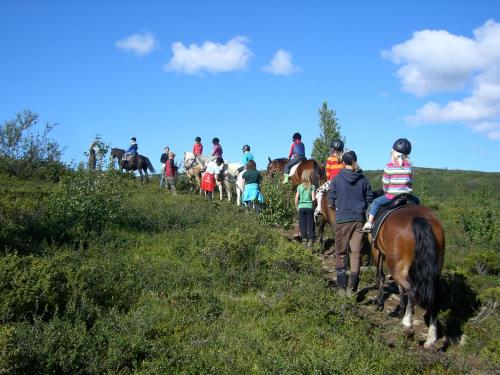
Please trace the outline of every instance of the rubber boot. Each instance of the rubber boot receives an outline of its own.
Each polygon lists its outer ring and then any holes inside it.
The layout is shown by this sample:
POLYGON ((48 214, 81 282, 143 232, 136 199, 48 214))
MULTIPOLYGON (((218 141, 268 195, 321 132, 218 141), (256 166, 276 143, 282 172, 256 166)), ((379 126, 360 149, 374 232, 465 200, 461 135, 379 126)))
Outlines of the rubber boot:
POLYGON ((347 295, 350 296, 356 293, 357 291, 358 286, 359 282, 359 275, 357 274, 352 273, 349 278, 347 289, 347 295))
POLYGON ((289 174, 286 174, 285 172, 284 177, 284 178, 282 183, 284 184, 288 183, 289 179, 289 174))
POLYGON ((344 291, 345 291, 347 284, 347 276, 345 271, 346 270, 337 268, 336 270, 337 286, 339 290, 344 291))

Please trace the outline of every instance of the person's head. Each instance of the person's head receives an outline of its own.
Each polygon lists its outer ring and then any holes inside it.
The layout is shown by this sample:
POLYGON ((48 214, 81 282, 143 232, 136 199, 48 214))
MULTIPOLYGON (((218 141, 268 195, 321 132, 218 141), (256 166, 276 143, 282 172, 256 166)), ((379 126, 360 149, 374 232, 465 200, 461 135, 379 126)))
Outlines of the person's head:
POLYGON ((330 144, 330 147, 333 153, 335 153, 339 155, 341 155, 344 150, 344 144, 342 140, 338 139, 334 139, 330 144))
POLYGON ((223 163, 224 162, 222 157, 218 157, 215 161, 218 166, 222 165, 223 163))
POLYGON ((175 157, 175 153, 170 151, 168 154, 169 158, 173 159, 175 157))
POLYGON ((219 144, 220 141, 219 138, 215 137, 214 139, 213 137, 212 143, 215 144, 219 144))
POLYGON ((401 166, 403 165, 403 161, 408 158, 408 156, 411 152, 412 148, 411 144, 408 139, 404 138, 400 138, 395 141, 392 148, 391 155, 392 160, 396 162, 401 166))
POLYGON ((256 170, 256 164, 254 160, 249 160, 246 165, 247 170, 256 170))
POLYGON ((167 155, 168 154, 170 150, 169 147, 170 146, 165 146, 164 151, 167 155))
POLYGON ((312 183, 311 175, 310 171, 306 170, 304 171, 303 172, 301 178, 301 183, 305 184, 307 186, 305 187, 310 187, 312 183))
POLYGON ((358 170, 357 160, 357 156, 355 152, 353 151, 347 151, 349 152, 345 152, 342 156, 342 161, 346 168, 354 170, 358 170))
POLYGON ((297 132, 295 133, 294 133, 292 137, 293 141, 301 140, 301 134, 297 132))
POLYGON ((195 139, 196 144, 197 143, 200 143, 201 141, 201 137, 197 136, 195 139))
POLYGON ((136 138, 134 137, 131 138, 131 143, 135 143, 136 142, 136 138))
POLYGON ((250 146, 246 144, 242 147, 242 150, 243 152, 250 151, 250 146))

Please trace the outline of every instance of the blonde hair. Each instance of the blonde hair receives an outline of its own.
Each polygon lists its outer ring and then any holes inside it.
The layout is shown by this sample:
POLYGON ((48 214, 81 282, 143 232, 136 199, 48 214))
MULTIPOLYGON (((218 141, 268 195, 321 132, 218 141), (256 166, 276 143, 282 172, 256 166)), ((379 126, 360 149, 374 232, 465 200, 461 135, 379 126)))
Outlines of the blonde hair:
POLYGON ((304 171, 302 174, 301 179, 301 183, 305 185, 305 188, 309 190, 311 188, 312 184, 311 173, 308 171, 304 171))

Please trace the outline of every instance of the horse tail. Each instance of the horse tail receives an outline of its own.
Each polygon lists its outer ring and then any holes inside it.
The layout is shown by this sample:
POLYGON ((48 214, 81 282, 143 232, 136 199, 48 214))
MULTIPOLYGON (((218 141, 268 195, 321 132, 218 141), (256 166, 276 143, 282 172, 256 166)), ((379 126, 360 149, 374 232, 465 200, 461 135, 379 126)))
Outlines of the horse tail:
POLYGON ((313 166, 312 181, 313 183, 318 189, 321 184, 322 177, 321 174, 321 168, 319 164, 316 160, 313 159, 313 166))
POLYGON ((150 158, 144 157, 147 167, 151 173, 155 173, 155 170, 152 164, 149 159, 150 158))
POLYGON ((412 222, 413 231, 415 241, 414 258, 409 273, 417 299, 422 308, 434 310, 437 308, 437 298, 440 270, 437 259, 437 242, 431 226, 428 220, 422 217, 415 217, 412 222))

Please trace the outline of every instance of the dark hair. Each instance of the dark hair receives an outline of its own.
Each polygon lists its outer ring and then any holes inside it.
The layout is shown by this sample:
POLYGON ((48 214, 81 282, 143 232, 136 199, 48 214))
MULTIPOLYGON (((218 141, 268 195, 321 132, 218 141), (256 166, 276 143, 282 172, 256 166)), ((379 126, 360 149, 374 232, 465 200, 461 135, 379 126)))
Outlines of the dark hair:
POLYGON ((355 152, 353 151, 347 151, 349 152, 345 152, 342 156, 342 161, 347 165, 353 166, 353 163, 357 162, 357 156, 355 152))
POLYGON ((246 166, 247 170, 256 170, 256 164, 254 160, 250 160, 248 161, 246 166))
POLYGON ((215 137, 214 139, 213 137, 212 143, 219 143, 220 142, 219 138, 215 137))
POLYGON ((201 142, 201 137, 197 136, 195 139, 196 142, 201 142))
POLYGON ((298 139, 301 140, 301 134, 297 132, 298 133, 294 133, 292 137, 293 141, 294 140, 298 139))
POLYGON ((224 162, 222 157, 219 157, 216 159, 216 163, 219 165, 224 163, 224 162))

